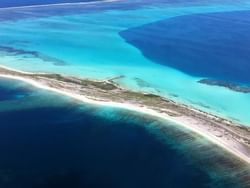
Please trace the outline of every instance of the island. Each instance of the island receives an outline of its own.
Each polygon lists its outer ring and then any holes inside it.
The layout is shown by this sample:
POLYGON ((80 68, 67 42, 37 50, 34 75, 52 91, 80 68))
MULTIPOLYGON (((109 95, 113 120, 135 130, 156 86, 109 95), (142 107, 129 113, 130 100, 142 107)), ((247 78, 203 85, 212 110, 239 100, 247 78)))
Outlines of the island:
POLYGON ((104 80, 95 80, 85 79, 58 74, 48 73, 37 73, 25 72, 9 68, 10 67, 0 66, 0 77, 19 80, 29 83, 36 87, 59 93, 87 103, 116 107, 144 113, 146 115, 158 118, 176 123, 176 126, 182 126, 198 134, 203 136, 232 154, 238 157, 238 159, 250 164, 250 127, 247 126, 233 120, 230 120, 211 113, 206 112, 188 105, 180 103, 158 95, 130 90, 122 87, 113 80, 121 76, 104 80))

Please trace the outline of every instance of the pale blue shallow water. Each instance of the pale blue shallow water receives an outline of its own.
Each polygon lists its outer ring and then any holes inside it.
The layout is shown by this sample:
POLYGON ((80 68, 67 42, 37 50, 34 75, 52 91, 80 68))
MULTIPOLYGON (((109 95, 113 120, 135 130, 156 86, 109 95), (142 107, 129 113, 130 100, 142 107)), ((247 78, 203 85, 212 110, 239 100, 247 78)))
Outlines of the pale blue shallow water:
MULTIPOLYGON (((131 44, 126 42, 119 33, 128 29, 138 27, 146 24, 177 17, 178 16, 193 15, 199 13, 217 13, 232 12, 246 10, 250 10, 250 6, 249 1, 213 1, 207 2, 195 1, 175 4, 164 1, 158 1, 162 3, 154 3, 150 1, 146 3, 126 1, 111 3, 99 3, 90 5, 55 7, 44 8, 40 9, 32 8, 13 10, 8 12, 5 10, 0 10, 0 48, 1 64, 22 70, 35 71, 56 72, 71 75, 84 77, 101 79, 119 75, 125 75, 124 79, 119 80, 119 83, 125 87, 133 89, 153 92, 204 109, 241 122, 250 125, 250 94, 245 94, 227 90, 229 89, 202 85, 196 82, 203 77, 195 76, 169 66, 160 64, 144 56, 140 50, 131 44)), ((160 36, 151 35, 157 40, 160 40, 160 36)), ((151 36, 146 30, 145 35, 151 36)))

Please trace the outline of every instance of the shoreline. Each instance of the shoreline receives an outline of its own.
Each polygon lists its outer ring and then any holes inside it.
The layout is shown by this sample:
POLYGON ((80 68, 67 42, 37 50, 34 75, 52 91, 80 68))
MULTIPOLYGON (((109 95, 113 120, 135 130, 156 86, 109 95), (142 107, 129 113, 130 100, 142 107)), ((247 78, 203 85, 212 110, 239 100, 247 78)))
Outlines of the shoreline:
POLYGON ((90 104, 112 107, 134 111, 174 123, 192 131, 204 137, 208 140, 226 150, 246 163, 250 164, 250 138, 250 128, 248 128, 230 121, 196 109, 192 109, 189 107, 181 106, 181 104, 171 103, 173 101, 167 101, 170 106, 162 105, 158 105, 157 101, 165 101, 158 96, 148 94, 129 92, 130 91, 120 88, 114 89, 122 98, 122 102, 114 100, 109 97, 105 97, 107 92, 109 96, 113 91, 113 89, 109 90, 98 88, 97 84, 114 84, 103 81, 98 81, 82 80, 71 77, 65 77, 53 74, 24 72, 4 66, 0 66, 0 77, 22 81, 32 85, 32 86, 50 91, 73 98, 79 101, 90 104), (98 97, 89 97, 92 95, 82 94, 79 85, 80 80, 85 83, 91 82, 91 87, 87 86, 88 87, 86 91, 94 92, 96 94, 101 96, 98 97), (146 96, 151 96, 149 104, 148 98, 139 101, 131 102, 131 97, 135 101, 134 96, 138 95, 138 98, 146 96), (153 108, 157 102, 158 108, 153 108), (129 95, 124 95, 124 93, 129 93, 129 95), (223 137, 221 133, 225 133, 223 137), (244 143, 240 141, 244 139, 244 143), (96 86, 96 89, 92 86, 96 86), (73 87, 76 90, 72 90, 73 87), (184 115, 181 115, 183 111, 184 115), (123 97, 127 97, 127 99, 123 97))

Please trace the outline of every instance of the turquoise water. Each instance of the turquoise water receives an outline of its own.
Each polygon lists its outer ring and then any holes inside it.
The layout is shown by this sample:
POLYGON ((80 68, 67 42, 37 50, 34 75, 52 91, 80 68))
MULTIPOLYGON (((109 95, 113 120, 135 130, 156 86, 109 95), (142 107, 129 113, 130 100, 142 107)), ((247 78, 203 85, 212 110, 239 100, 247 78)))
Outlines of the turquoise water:
MULTIPOLYGON (((202 78, 191 75, 169 66, 159 64, 143 55, 139 49, 128 43, 121 37, 119 33, 128 29, 141 26, 145 24, 177 17, 178 16, 193 15, 199 13, 217 13, 232 12, 246 10, 250 10, 250 6, 249 1, 241 1, 201 2, 197 1, 190 3, 180 3, 176 4, 170 3, 133 3, 129 1, 123 1, 111 3, 100 3, 89 6, 85 5, 79 6, 70 6, 70 11, 65 11, 65 7, 58 8, 52 13, 53 7, 37 11, 37 9, 28 8, 10 12, 0 11, 1 18, 0 31, 0 46, 1 64, 22 70, 33 71, 58 72, 64 74, 84 77, 101 79, 119 75, 123 75, 126 77, 118 81, 122 86, 136 90, 150 91, 200 108, 205 110, 214 112, 237 121, 250 125, 250 94, 245 94, 236 92, 223 88, 202 85, 196 82, 202 78)), ((155 40, 161 40, 160 37, 155 40)))

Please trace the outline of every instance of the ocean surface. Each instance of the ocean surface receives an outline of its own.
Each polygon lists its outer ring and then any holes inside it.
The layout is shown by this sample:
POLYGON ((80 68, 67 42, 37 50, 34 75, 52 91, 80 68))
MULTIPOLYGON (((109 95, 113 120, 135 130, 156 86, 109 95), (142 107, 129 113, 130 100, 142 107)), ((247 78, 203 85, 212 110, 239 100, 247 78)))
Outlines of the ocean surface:
MULTIPOLYGON (((249 69, 250 39, 248 34, 250 29, 249 17, 250 13, 250 0, 233 1, 229 0, 223 0, 203 1, 199 0, 183 1, 159 0, 155 1, 127 0, 112 2, 101 2, 101 1, 82 4, 53 5, 44 7, 34 7, 6 9, 0 9, 0 64, 23 70, 30 71, 54 72, 69 75, 98 79, 109 78, 115 76, 123 75, 125 77, 116 81, 123 86, 130 89, 155 93, 184 103, 250 126, 250 94, 231 90, 225 87, 220 87, 202 84, 197 81, 204 79, 215 79, 235 84, 240 87, 245 86, 249 87, 250 83, 249 69)), ((10 6, 21 6, 24 1, 20 1, 10 6)), ((2 6, 8 6, 5 1, 2 6)))
POLYGON ((67 187, 80 188, 84 187, 93 188, 105 187, 116 188, 130 188, 197 187, 211 187, 215 188, 224 187, 230 188, 249 187, 250 183, 250 174, 249 167, 237 160, 226 152, 197 135, 191 133, 187 130, 179 128, 169 122, 164 122, 127 111, 116 109, 81 104, 71 99, 34 88, 22 82, 3 79, 0 79, 0 146, 1 150, 0 161, 0 188, 62 188, 67 187))
POLYGON ((213 78, 235 82, 250 84, 250 77, 249 73, 250 67, 250 38, 249 34, 250 28, 250 11, 234 11, 236 12, 204 13, 196 14, 192 15, 180 16, 173 18, 155 22, 127 30, 121 32, 121 36, 128 42, 137 47, 147 57, 153 61, 168 66, 173 67, 186 73, 198 77, 204 77, 213 78), (158 41, 154 39, 159 38, 158 41))
MULTIPOLYGON (((75 4, 78 0, 74 1, 70 4, 24 7, 31 5, 41 5, 41 1, 12 1, 2 0, 0 4, 0 64, 21 70, 39 72, 51 72, 87 78, 102 79, 121 75, 125 76, 116 81, 124 87, 135 90, 155 93, 250 126, 250 94, 230 90, 226 88, 202 84, 197 82, 205 78, 222 80, 242 86, 250 86, 249 63, 250 42, 249 31, 250 1, 246 0, 177 0, 126 0, 110 2, 100 1, 88 3, 75 4)), ((176 124, 159 120, 140 114, 119 109, 83 104, 71 99, 31 87, 23 82, 0 79, 0 188, 41 188, 88 187, 133 188, 194 187, 233 188, 250 186, 250 172, 249 167, 210 142, 176 124)), ((54 1, 42 1, 42 4, 66 3, 66 1, 52 0, 54 1)))
POLYGON ((7 0, 1 0, 0 7, 1 8, 17 7, 24 6, 42 5, 54 4, 63 3, 71 3, 86 2, 90 2, 95 0, 41 0, 17 0, 13 1, 7 0))

